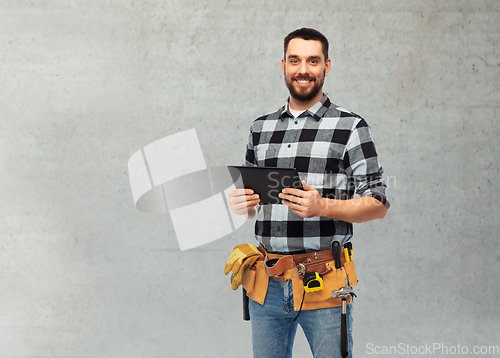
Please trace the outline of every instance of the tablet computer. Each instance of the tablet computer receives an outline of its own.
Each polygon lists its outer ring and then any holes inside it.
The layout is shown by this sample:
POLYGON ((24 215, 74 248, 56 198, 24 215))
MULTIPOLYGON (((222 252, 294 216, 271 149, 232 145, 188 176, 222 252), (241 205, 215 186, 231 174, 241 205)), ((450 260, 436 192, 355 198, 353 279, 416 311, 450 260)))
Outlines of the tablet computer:
POLYGON ((251 189, 260 196, 260 204, 280 204, 281 200, 277 195, 285 188, 297 188, 303 190, 299 174, 295 168, 260 167, 242 166, 228 166, 229 173, 236 188, 246 188, 251 189))

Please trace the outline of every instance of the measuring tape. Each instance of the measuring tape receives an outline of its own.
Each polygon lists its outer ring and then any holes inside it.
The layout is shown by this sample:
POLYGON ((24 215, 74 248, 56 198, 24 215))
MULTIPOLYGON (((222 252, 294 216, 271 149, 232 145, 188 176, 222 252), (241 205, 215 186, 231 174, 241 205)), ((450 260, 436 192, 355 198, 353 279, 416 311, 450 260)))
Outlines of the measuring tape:
POLYGON ((303 280, 304 288, 305 292, 313 292, 320 291, 324 289, 324 283, 323 278, 321 274, 317 272, 309 272, 304 276, 303 280))

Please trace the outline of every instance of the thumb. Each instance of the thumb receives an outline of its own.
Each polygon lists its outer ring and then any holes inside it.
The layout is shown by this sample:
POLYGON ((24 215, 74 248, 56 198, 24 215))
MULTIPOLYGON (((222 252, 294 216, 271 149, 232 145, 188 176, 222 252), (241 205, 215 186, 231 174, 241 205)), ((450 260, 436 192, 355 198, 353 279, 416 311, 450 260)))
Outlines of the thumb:
POLYGON ((311 186, 306 183, 305 180, 302 180, 302 185, 305 191, 314 190, 314 187, 311 186))

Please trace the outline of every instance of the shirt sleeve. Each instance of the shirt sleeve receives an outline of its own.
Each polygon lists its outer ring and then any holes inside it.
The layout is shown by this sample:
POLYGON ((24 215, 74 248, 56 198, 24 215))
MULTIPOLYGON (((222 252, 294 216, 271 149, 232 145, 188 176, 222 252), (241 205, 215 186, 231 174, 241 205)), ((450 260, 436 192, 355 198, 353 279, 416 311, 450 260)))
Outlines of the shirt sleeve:
POLYGON ((351 133, 345 149, 343 160, 346 173, 350 185, 354 187, 355 193, 361 196, 369 196, 378 200, 388 208, 393 200, 393 196, 387 188, 383 175, 383 170, 380 165, 373 138, 370 128, 364 119, 360 119, 355 125, 351 133))
MULTIPOLYGON (((245 157, 244 166, 257 166, 257 161, 255 155, 254 144, 255 136, 251 126, 248 140, 245 157)), ((257 215, 259 215, 261 210, 261 205, 257 204, 256 208, 257 212, 257 215)))
POLYGON ((254 142, 255 136, 253 132, 253 128, 251 127, 250 129, 246 151, 244 163, 244 166, 257 166, 257 162, 255 154, 254 146, 254 142))

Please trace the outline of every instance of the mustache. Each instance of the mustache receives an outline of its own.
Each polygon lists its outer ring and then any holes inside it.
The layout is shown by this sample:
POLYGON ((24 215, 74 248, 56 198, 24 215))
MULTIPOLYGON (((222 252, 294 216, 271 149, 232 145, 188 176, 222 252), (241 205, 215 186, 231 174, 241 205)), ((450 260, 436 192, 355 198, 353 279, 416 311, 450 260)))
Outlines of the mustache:
POLYGON ((301 75, 297 76, 292 77, 292 80, 311 80, 315 81, 317 79, 313 76, 311 76, 305 75, 307 76, 301 75))

